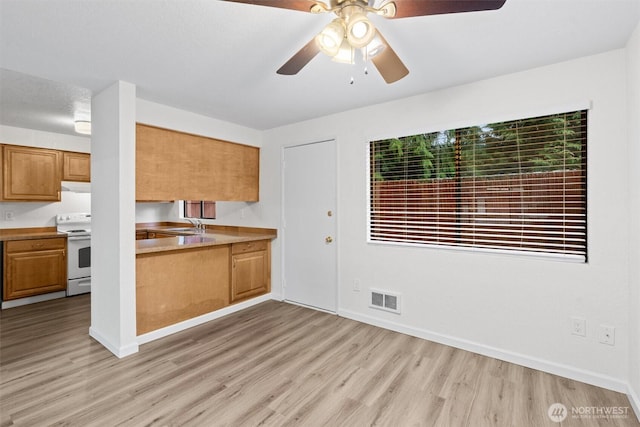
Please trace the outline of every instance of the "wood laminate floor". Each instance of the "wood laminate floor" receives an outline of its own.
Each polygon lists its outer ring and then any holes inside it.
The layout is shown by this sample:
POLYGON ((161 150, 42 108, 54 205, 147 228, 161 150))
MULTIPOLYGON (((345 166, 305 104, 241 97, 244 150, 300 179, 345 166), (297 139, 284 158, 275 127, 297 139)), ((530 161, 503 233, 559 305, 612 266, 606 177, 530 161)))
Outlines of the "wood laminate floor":
POLYGON ((0 426, 36 426, 63 425, 80 426, 372 426, 640 426, 625 395, 331 315, 285 303, 266 302, 243 311, 142 346, 138 354, 119 360, 87 335, 90 321, 89 296, 85 295, 5 310, 0 313, 0 426), (572 408, 626 408, 626 415, 573 418, 572 408), (570 415, 561 423, 553 423, 547 415, 550 404, 563 403, 570 415))

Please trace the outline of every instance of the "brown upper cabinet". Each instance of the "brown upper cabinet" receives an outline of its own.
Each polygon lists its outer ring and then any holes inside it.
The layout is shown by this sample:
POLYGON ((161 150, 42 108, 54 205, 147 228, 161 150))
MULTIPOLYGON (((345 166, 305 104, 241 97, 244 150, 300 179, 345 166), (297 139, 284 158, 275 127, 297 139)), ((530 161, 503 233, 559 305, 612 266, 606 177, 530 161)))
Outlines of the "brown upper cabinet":
POLYGON ((2 180, 2 199, 9 201, 60 201, 62 162, 62 152, 55 150, 9 145, 2 145, 2 163, 3 167, 2 180))
POLYGON ((63 173, 62 180, 69 181, 90 182, 91 178, 90 161, 90 154, 86 153, 72 152, 65 152, 63 154, 63 173))
POLYGON ((136 135, 136 200, 141 201, 182 200, 242 201, 258 201, 259 193, 259 165, 260 149, 256 147, 233 143, 145 125, 137 124, 136 135))

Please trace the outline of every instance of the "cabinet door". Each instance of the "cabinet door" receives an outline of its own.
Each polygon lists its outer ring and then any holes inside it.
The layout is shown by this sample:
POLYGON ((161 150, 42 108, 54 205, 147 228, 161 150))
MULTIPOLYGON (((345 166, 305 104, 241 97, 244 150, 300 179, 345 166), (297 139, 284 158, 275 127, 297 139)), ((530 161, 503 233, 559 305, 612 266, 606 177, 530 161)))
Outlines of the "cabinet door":
POLYGON ((3 200, 30 201, 60 201, 61 179, 61 152, 54 150, 6 145, 3 148, 3 200))
POLYGON ((5 253, 5 278, 3 299, 8 300, 32 296, 40 294, 66 290, 67 283, 66 272, 66 258, 65 250, 56 249, 28 252, 5 253))
POLYGON ((87 153, 67 152, 63 152, 63 175, 62 179, 66 181, 71 181, 90 182, 90 155, 87 153))
POLYGON ((232 255, 231 302, 236 301, 248 297, 267 292, 269 287, 268 284, 268 254, 266 250, 237 254, 232 255))
POLYGON ((136 201, 189 200, 230 201, 258 201, 259 193, 259 167, 260 149, 255 147, 138 124, 136 128, 136 201))

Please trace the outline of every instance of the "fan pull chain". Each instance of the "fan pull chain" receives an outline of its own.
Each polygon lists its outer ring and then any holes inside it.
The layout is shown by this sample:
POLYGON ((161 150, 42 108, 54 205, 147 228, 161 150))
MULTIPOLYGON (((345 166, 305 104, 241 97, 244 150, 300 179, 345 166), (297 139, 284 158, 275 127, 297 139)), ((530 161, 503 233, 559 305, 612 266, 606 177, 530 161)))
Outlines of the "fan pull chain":
MULTIPOLYGON (((363 52, 363 72, 364 76, 368 76, 369 75, 368 68, 368 55, 365 48, 363 52)), ((355 82, 355 79, 353 75, 353 73, 350 78, 349 84, 354 86, 355 82)))

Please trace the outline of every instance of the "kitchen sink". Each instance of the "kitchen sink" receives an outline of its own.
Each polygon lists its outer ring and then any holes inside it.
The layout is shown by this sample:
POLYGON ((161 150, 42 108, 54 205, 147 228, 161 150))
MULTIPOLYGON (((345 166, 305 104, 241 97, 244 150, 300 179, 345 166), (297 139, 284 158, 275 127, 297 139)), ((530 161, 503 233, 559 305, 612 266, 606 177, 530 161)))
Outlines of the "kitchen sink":
POLYGON ((169 228, 163 229, 163 231, 168 232, 184 234, 199 234, 203 232, 203 230, 198 229, 194 227, 178 227, 176 228, 169 228))

